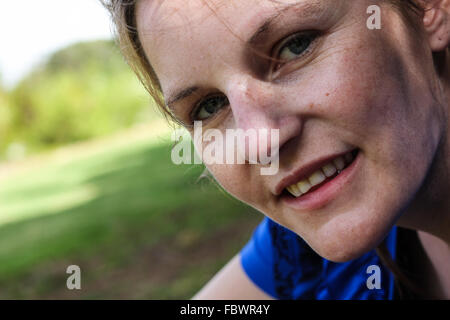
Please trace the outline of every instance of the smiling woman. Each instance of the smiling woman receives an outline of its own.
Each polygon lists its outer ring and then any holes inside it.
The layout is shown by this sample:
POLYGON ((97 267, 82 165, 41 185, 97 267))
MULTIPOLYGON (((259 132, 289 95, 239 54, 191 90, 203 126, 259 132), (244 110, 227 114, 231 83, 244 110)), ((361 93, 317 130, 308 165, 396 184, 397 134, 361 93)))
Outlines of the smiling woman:
POLYGON ((275 1, 259 0, 236 2, 197 0, 188 2, 179 0, 112 0, 105 3, 113 16, 124 54, 150 93, 167 114, 192 132, 193 121, 202 121, 203 126, 224 132, 230 129, 256 129, 279 130, 279 171, 275 176, 260 175, 261 163, 238 165, 207 165, 208 169, 221 186, 235 197, 257 209, 266 216, 245 248, 209 282, 196 298, 392 299, 399 297, 403 286, 414 287, 397 266, 413 270, 422 297, 450 298, 449 146, 448 132, 450 81, 448 47, 450 43, 450 2, 442 0, 405 1, 397 0, 380 0, 374 2, 381 8, 382 28, 374 31, 366 27, 367 9, 374 1, 326 0, 275 1), (370 270, 380 270, 382 281, 376 286, 369 285, 370 270))

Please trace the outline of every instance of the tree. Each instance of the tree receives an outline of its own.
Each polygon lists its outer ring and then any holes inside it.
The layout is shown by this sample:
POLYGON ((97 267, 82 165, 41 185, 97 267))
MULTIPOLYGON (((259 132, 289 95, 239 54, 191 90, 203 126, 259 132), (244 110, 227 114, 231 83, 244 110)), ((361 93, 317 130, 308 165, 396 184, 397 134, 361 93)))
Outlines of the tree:
POLYGON ((14 135, 34 148, 54 146, 87 139, 97 136, 107 134, 119 129, 127 127, 139 121, 143 121, 142 115, 150 108, 148 95, 123 59, 113 41, 95 41, 75 44, 56 52, 43 64, 39 66, 12 91, 12 102, 13 106, 12 119, 14 135))

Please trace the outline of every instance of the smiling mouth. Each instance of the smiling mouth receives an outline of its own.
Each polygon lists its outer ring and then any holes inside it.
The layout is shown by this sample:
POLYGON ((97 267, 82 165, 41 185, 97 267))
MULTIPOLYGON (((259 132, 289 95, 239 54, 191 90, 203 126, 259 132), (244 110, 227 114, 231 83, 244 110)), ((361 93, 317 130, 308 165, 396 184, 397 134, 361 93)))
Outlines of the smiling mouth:
POLYGON ((342 156, 337 157, 329 162, 319 169, 314 172, 307 178, 299 181, 287 187, 283 190, 283 194, 284 194, 292 198, 300 198, 320 188, 324 185, 336 178, 344 170, 353 163, 359 151, 360 150, 356 149, 342 156))

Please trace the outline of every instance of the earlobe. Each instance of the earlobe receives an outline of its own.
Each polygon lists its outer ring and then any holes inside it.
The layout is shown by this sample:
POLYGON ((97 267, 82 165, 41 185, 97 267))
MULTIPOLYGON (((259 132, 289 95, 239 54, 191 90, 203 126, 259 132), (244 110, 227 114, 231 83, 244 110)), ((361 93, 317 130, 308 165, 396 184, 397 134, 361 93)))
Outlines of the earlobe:
POLYGON ((424 15, 423 20, 424 27, 429 39, 429 44, 433 52, 437 52, 445 50, 450 44, 450 0, 435 0, 433 1, 426 1, 426 7, 424 15))

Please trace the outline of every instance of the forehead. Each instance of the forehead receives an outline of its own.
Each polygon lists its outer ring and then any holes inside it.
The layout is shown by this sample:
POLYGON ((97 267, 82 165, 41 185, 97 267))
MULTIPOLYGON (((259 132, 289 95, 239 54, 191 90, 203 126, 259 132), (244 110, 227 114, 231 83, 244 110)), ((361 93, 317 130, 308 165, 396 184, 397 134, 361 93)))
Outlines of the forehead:
POLYGON ((141 0, 138 4, 136 12, 138 32, 146 54, 156 72, 166 97, 168 84, 172 87, 177 87, 194 74, 201 68, 203 78, 211 76, 216 70, 215 66, 207 63, 213 61, 229 64, 236 59, 233 55, 233 45, 241 46, 264 26, 264 22, 290 9, 305 13, 320 10, 326 3, 330 4, 329 0, 247 0, 243 1, 227 0, 141 0))
POLYGON ((216 22, 224 23, 225 22, 236 27, 244 25, 249 26, 262 15, 272 13, 276 10, 284 9, 284 7, 301 5, 306 9, 316 7, 325 0, 247 0, 243 1, 229 0, 151 0, 140 0, 137 4, 136 14, 139 33, 143 36, 152 34, 163 35, 181 28, 203 28, 207 23, 216 22))

